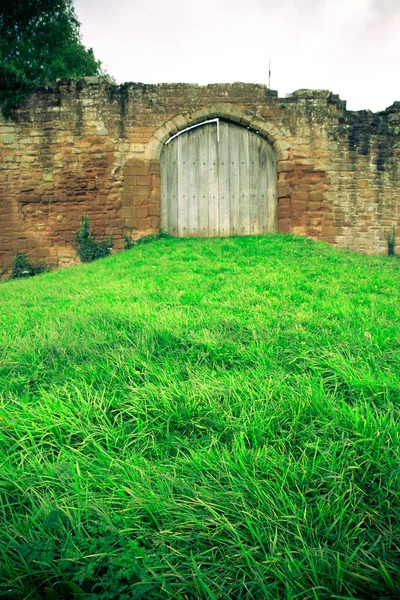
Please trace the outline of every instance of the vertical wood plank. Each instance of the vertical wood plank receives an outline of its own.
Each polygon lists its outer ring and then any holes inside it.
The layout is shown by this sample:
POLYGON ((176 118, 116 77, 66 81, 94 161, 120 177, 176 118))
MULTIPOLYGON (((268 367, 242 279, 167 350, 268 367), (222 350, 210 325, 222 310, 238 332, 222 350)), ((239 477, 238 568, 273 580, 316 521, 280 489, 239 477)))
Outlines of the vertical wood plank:
POLYGON ((199 145, 198 128, 182 135, 182 137, 187 137, 187 153, 188 175, 187 181, 188 187, 188 198, 187 221, 187 236, 196 236, 198 232, 198 153, 199 145))
POLYGON ((178 141, 178 176, 177 211, 177 237, 186 237, 188 234, 188 191, 189 187, 188 180, 190 165, 188 165, 188 137, 184 134, 177 137, 175 141, 178 141))
POLYGON ((177 216, 178 212, 177 201, 177 184, 178 168, 177 161, 178 151, 177 140, 175 140, 163 148, 163 155, 165 155, 165 163, 163 169, 166 169, 166 176, 161 182, 161 188, 165 187, 166 206, 161 208, 163 211, 167 229, 172 235, 177 235, 177 216))
POLYGON ((250 233, 249 218, 249 147, 249 133, 247 129, 235 127, 235 136, 237 141, 239 152, 239 235, 247 235, 250 233))
POLYGON ((217 146, 218 160, 217 168, 218 182, 218 202, 219 224, 219 236, 230 236, 230 166, 229 145, 229 128, 228 123, 220 122, 220 138, 217 146))
POLYGON ((208 237, 214 237, 219 236, 219 198, 218 165, 218 151, 217 130, 216 124, 214 124, 208 128, 208 237))
POLYGON ((240 140, 235 126, 228 126, 229 162, 230 197, 230 235, 240 235, 241 230, 240 225, 239 205, 240 189, 239 146, 240 140))
POLYGON ((249 233, 253 235, 261 233, 259 219, 259 196, 260 192, 259 171, 259 154, 258 150, 259 144, 259 137, 252 132, 248 132, 249 144, 249 233))

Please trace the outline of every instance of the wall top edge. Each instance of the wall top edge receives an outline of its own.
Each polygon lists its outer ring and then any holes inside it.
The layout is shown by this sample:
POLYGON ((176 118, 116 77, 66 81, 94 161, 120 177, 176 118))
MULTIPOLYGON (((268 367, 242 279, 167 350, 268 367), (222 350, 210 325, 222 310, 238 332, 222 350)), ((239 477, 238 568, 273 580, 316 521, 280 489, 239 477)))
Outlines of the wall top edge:
POLYGON ((85 95, 100 97, 103 93, 112 102, 122 100, 126 103, 129 99, 144 97, 158 94, 165 95, 184 95, 193 91, 200 93, 199 100, 202 104, 207 98, 207 93, 209 89, 211 101, 215 96, 226 96, 228 102, 233 100, 228 99, 229 93, 240 96, 254 97, 254 101, 265 101, 273 103, 280 103, 282 107, 299 103, 307 105, 329 106, 337 112, 351 116, 363 118, 374 115, 397 120, 397 115, 400 111, 400 101, 396 101, 384 110, 375 113, 369 110, 348 111, 346 107, 346 101, 341 100, 340 96, 328 90, 314 89, 300 89, 288 94, 284 97, 279 97, 278 92, 261 83, 247 83, 243 82, 199 84, 178 82, 172 83, 161 82, 156 84, 139 82, 128 82, 118 85, 108 77, 94 76, 89 76, 76 80, 70 79, 58 80, 55 86, 39 88, 31 97, 37 98, 32 104, 29 98, 17 113, 21 110, 29 110, 35 106, 37 100, 47 102, 46 96, 54 94, 58 97, 67 97, 73 93, 78 100, 81 92, 85 95))

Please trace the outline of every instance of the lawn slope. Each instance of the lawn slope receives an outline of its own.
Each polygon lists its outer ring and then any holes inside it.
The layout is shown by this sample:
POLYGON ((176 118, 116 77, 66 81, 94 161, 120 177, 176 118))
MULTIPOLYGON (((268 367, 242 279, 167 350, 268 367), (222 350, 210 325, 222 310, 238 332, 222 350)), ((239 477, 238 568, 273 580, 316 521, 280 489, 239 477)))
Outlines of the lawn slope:
POLYGON ((160 240, 91 264, 0 285, 0 455, 0 597, 16 599, 98 598, 103 600, 160 599, 293 599, 398 598, 400 593, 399 410, 400 382, 400 261, 394 258, 360 256, 308 240, 284 236, 205 240, 160 240))

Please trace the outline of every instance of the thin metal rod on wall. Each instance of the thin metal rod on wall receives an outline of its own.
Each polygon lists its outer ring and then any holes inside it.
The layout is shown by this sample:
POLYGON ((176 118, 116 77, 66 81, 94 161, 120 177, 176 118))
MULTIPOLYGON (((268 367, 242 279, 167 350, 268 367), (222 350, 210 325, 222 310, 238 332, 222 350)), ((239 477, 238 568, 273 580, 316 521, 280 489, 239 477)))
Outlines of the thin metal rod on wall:
POLYGON ((219 118, 215 118, 213 119, 207 120, 197 124, 193 125, 182 130, 177 133, 170 138, 165 142, 165 145, 169 144, 171 141, 180 135, 192 129, 202 126, 206 124, 213 123, 215 122, 217 125, 217 141, 219 144, 219 118))

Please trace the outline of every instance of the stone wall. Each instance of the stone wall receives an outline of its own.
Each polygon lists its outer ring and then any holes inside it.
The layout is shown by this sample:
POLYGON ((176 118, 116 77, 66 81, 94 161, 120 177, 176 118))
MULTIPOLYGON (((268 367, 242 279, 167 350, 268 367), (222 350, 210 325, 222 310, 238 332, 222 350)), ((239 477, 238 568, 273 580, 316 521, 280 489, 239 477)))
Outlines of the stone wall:
POLYGON ((116 86, 95 78, 86 78, 78 82, 60 82, 57 88, 44 90, 32 96, 26 105, 16 112, 12 121, 0 120, 0 272, 11 265, 14 252, 26 252, 32 260, 44 260, 51 266, 64 266, 78 262, 73 239, 83 213, 87 211, 95 235, 104 235, 113 231, 117 249, 122 247, 122 231, 132 229, 134 238, 158 230, 160 223, 160 174, 159 159, 163 144, 170 136, 191 125, 216 116, 258 131, 274 145, 278 158, 278 197, 279 231, 309 236, 346 248, 367 253, 387 253, 387 238, 394 226, 399 230, 397 251, 400 251, 400 102, 396 102, 384 112, 374 114, 368 111, 350 112, 343 101, 328 91, 301 90, 283 99, 263 85, 240 84, 198 86, 189 84, 127 84, 116 86))

